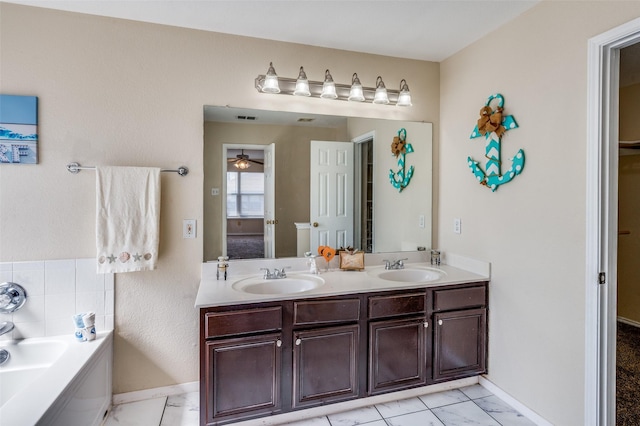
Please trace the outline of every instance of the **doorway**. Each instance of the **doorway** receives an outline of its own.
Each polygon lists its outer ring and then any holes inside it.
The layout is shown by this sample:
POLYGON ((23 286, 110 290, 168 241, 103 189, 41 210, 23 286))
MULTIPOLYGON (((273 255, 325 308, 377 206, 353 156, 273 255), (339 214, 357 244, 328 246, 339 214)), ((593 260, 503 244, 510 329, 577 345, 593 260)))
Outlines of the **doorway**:
POLYGON ((223 208, 224 218, 222 222, 223 248, 223 254, 231 259, 249 259, 273 257, 275 241, 272 228, 272 219, 274 202, 272 157, 271 152, 272 146, 237 144, 224 144, 222 149, 224 162, 223 173, 223 208))
POLYGON ((621 49, 640 42, 640 18, 588 40, 588 48, 587 175, 587 212, 586 287, 585 392, 585 424, 602 426, 616 424, 616 358, 618 258, 618 230, 619 114, 620 58, 621 49))

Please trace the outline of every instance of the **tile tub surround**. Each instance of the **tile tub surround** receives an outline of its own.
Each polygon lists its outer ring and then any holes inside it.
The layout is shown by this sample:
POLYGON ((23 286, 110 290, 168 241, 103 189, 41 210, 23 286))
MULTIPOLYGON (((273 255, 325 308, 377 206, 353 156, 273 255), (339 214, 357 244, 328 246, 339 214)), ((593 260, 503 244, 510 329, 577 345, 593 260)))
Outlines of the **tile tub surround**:
POLYGON ((0 340, 6 340, 63 335, 75 332, 72 317, 75 313, 93 311, 96 315, 96 331, 113 330, 114 326, 114 274, 97 274, 95 259, 80 259, 53 260, 0 263, 0 282, 14 282, 23 286, 27 293, 27 301, 21 309, 9 314, 0 314, 0 321, 12 321, 16 326, 11 333, 0 336, 0 340))

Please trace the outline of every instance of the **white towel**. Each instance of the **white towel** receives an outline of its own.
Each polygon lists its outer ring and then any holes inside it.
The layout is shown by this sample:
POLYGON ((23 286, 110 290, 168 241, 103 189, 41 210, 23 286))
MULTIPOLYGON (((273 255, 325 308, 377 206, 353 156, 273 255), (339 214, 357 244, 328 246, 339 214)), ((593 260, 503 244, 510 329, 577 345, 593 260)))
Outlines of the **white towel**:
POLYGON ((114 167, 96 167, 96 215, 97 267, 98 273, 142 271, 155 269, 158 256, 160 204, 160 168, 114 167))

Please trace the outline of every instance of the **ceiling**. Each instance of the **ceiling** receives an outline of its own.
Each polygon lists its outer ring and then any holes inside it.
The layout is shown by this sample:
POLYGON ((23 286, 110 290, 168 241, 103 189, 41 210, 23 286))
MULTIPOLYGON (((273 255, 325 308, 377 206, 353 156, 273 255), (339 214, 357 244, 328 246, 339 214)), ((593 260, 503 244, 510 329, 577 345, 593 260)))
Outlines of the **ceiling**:
POLYGON ((540 0, 306 0, 44 0, 1 0, 6 2, 190 28, 239 35, 396 57, 440 62, 536 5, 540 0))

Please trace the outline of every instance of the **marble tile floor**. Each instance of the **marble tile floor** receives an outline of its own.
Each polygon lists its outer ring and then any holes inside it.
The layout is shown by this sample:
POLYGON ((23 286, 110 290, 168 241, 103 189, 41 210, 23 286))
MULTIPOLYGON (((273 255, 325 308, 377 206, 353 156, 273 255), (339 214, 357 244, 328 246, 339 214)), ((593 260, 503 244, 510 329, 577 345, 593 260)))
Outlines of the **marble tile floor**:
MULTIPOLYGON (((470 386, 366 407, 349 411, 293 422, 285 424, 292 426, 354 426, 358 425, 371 426, 534 426, 532 422, 480 385, 470 386)), ((197 426, 199 422, 199 396, 197 391, 179 395, 157 398, 114 406, 103 426, 197 426)))

